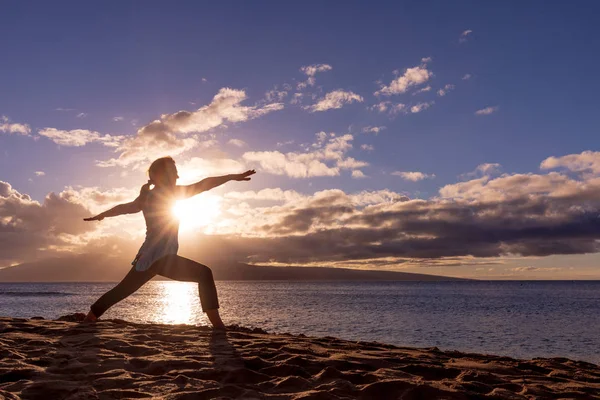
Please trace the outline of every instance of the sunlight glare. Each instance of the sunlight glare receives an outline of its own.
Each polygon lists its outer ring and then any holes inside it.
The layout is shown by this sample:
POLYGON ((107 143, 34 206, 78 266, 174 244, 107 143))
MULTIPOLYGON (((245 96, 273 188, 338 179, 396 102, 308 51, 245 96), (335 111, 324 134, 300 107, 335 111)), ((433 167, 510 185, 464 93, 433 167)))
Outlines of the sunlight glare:
POLYGON ((192 324, 196 319, 199 312, 197 284, 188 282, 175 282, 167 281, 165 282, 160 282, 161 290, 162 307, 159 318, 162 323, 169 324, 192 324))
POLYGON ((221 203, 222 197, 208 194, 203 194, 203 195, 193 197, 189 199, 177 201, 173 208, 173 212, 176 218, 180 219, 180 227, 182 231, 190 230, 195 228, 204 227, 214 222, 216 222, 221 213, 221 203))

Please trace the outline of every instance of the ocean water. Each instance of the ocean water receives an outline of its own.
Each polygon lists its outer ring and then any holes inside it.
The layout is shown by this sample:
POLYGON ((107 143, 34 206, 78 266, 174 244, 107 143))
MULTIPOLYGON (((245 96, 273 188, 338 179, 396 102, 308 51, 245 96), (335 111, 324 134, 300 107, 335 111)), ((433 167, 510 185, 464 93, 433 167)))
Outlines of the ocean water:
MULTIPOLYGON (((426 347, 511 356, 521 358, 548 357, 566 357, 600 364, 600 281, 426 282, 303 282, 281 281, 217 281, 222 318, 226 323, 262 328, 270 332, 304 334, 311 336, 332 336, 351 340, 374 341, 403 346, 426 347)), ((91 304, 115 284, 109 283, 0 284, 0 315, 16 317, 42 316, 48 319, 75 312, 87 312, 91 304)), ((200 307, 195 284, 170 281, 151 281, 131 296, 108 311, 103 318, 119 318, 137 322, 209 324, 200 307)))

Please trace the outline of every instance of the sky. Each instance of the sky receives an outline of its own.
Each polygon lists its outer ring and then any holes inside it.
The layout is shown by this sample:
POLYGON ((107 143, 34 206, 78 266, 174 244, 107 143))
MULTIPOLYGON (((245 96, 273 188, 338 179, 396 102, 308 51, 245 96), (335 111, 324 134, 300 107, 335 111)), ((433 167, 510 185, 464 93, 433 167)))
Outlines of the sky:
POLYGON ((144 225, 141 213, 88 224, 81 219, 136 197, 151 161, 166 154, 176 159, 182 184, 253 168, 258 172, 250 182, 232 182, 177 205, 181 221, 182 252, 198 258, 220 256, 255 264, 325 266, 404 271, 483 279, 600 279, 600 162, 599 101, 600 33, 595 26, 600 3, 502 2, 297 2, 112 2, 101 5, 68 1, 57 3, 7 3, 2 6, 0 41, 0 268, 74 254, 115 253, 132 259, 143 239, 144 225))

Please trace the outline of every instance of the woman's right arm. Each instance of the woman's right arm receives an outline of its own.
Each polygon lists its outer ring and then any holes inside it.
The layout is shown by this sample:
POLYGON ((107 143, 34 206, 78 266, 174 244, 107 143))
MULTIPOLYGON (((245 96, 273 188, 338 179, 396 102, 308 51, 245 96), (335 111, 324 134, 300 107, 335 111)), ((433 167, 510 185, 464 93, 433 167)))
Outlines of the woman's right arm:
POLYGON ((112 208, 93 217, 88 218, 84 218, 84 221, 100 221, 107 217, 112 217, 125 214, 132 214, 141 211, 140 200, 140 196, 133 201, 129 203, 120 204, 112 208))

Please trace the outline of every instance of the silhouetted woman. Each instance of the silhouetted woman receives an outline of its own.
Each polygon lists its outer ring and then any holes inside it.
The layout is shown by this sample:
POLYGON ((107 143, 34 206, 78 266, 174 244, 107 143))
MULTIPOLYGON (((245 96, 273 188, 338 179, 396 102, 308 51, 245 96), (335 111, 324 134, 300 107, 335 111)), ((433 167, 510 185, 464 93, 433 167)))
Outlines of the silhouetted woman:
POLYGON ((173 207, 176 200, 188 198, 221 185, 229 181, 249 181, 255 170, 250 170, 245 173, 206 178, 194 184, 184 186, 175 185, 178 178, 175 162, 170 156, 155 160, 149 167, 149 182, 142 186, 139 196, 132 202, 119 205, 94 217, 84 219, 88 221, 100 221, 107 217, 135 213, 142 211, 147 225, 146 238, 132 264, 132 268, 120 283, 102 296, 94 303, 85 319, 86 322, 94 322, 108 309, 134 292, 156 275, 164 276, 175 280, 197 282, 201 305, 203 310, 215 328, 220 329, 225 328, 218 311, 219 306, 216 288, 211 270, 206 266, 177 255, 179 222, 173 215, 173 207))

